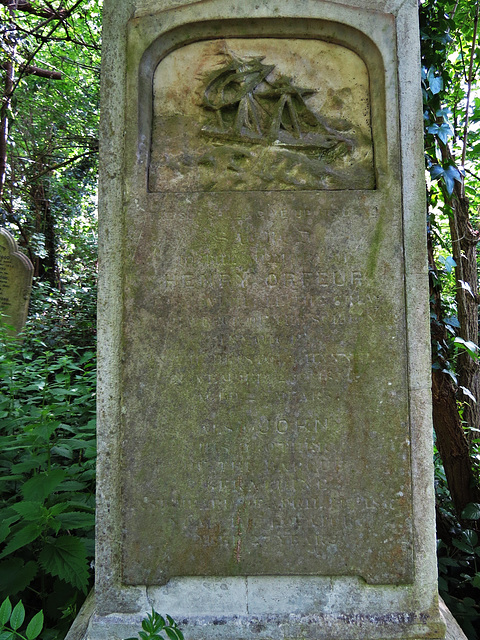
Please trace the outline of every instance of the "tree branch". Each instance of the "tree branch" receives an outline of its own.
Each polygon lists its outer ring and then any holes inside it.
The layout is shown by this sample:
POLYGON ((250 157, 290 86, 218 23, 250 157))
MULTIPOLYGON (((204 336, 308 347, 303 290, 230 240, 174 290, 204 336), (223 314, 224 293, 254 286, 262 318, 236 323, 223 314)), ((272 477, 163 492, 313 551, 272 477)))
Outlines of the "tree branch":
POLYGON ((478 180, 480 180, 480 176, 476 175, 475 173, 468 169, 464 167, 465 172, 469 174, 473 177, 478 180))
MULTIPOLYGON (((57 11, 49 8, 47 9, 41 9, 34 7, 31 3, 26 0, 18 0, 15 5, 15 10, 23 11, 39 17, 49 18, 54 17, 62 18, 66 16, 68 12, 65 8, 57 11)), ((9 6, 11 0, 0 0, 0 4, 5 6, 9 6)))
MULTIPOLYGON (((52 79, 62 79, 62 73, 58 71, 50 70, 30 65, 21 64, 19 68, 23 75, 35 75, 41 77, 52 79)), ((9 63, 0 63, 0 68, 7 69, 9 63)))
POLYGON ((62 162, 55 165, 50 166, 46 168, 32 178, 32 182, 37 180, 44 175, 58 169, 73 163, 82 158, 84 158, 97 153, 97 150, 91 150, 68 159, 62 162))

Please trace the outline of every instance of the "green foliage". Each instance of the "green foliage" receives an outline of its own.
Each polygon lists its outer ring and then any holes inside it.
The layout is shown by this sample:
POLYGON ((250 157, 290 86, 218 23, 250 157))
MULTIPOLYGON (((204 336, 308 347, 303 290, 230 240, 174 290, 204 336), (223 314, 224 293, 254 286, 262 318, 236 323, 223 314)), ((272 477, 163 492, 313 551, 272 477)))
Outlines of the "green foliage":
POLYGON ((448 523, 448 533, 443 532, 444 541, 439 537, 437 544, 437 550, 440 594, 470 640, 478 640, 478 623, 480 619, 480 543, 478 534, 476 530, 480 522, 480 503, 471 503, 466 506, 461 515, 461 521, 456 517, 441 462, 437 452, 435 458, 435 485, 437 501, 437 509, 444 523, 448 523))
MULTIPOLYGON (((101 0, 38 0, 30 13, 18 5, 0 6, 0 44, 4 60, 12 61, 14 81, 8 117, 7 166, 5 189, 0 206, 1 222, 22 238, 21 242, 35 266, 35 276, 55 287, 63 286, 65 281, 80 288, 85 286, 96 260, 96 188, 98 153, 98 119, 101 19, 101 0), (45 71, 55 72, 60 78, 49 78, 25 71, 33 66, 45 71)), ((0 67, 0 86, 5 87, 4 70, 0 67)))
POLYGON ((11 338, 3 327, 0 332, 0 524, 0 597, 20 598, 31 611, 45 610, 47 626, 43 637, 63 637, 91 581, 90 561, 94 551, 95 413, 95 353, 91 348, 68 346, 61 340, 50 347, 38 336, 33 318, 21 338, 11 338), (50 625, 55 627, 55 634, 47 632, 50 625))
MULTIPOLYGON (((459 423, 470 449, 470 466, 472 470, 472 495, 476 495, 473 486, 480 484, 478 465, 480 459, 478 423, 465 419, 467 403, 478 404, 478 389, 469 388, 461 381, 468 367, 478 366, 480 349, 466 329, 466 307, 460 302, 464 296, 473 301, 475 296, 471 283, 461 276, 466 259, 459 241, 451 239, 458 233, 460 216, 468 216, 468 224, 462 227, 461 238, 465 228, 474 230, 469 237, 475 243, 476 216, 480 202, 480 101, 478 97, 478 62, 480 55, 477 26, 478 20, 478 0, 422 0, 420 8, 422 51, 422 84, 424 113, 428 208, 428 227, 431 246, 430 267, 432 301, 433 368, 447 374, 453 382, 456 393, 457 414, 449 424, 459 423)), ((440 593, 464 630, 469 640, 477 640, 480 636, 480 547, 478 537, 480 526, 480 504, 471 501, 461 513, 456 512, 449 490, 442 463, 436 452, 435 471, 437 504, 439 580, 440 593)), ((474 305, 471 324, 478 322, 474 305)), ((443 451, 449 446, 443 441, 443 451)))
MULTIPOLYGON (((182 632, 178 627, 177 623, 168 615, 166 616, 167 620, 166 620, 152 608, 152 613, 147 615, 147 616, 142 622, 142 630, 137 634, 141 640, 185 640, 182 632)), ((125 640, 138 640, 138 638, 132 637, 125 640)))
MULTIPOLYGON (((438 544, 439 591, 444 600, 461 625, 467 636, 471 640, 478 639, 477 627, 480 616, 480 544, 478 534, 473 528, 462 528, 457 521, 453 528, 455 534, 449 545, 439 539, 438 544)), ((469 503, 462 514, 462 519, 471 520, 472 527, 480 518, 480 504, 469 503)))
POLYGON ((37 612, 32 618, 23 632, 21 629, 25 619, 25 607, 20 599, 13 608, 8 596, 0 606, 0 640, 13 640, 16 638, 23 640, 34 640, 39 636, 42 631, 44 620, 43 611, 37 612))

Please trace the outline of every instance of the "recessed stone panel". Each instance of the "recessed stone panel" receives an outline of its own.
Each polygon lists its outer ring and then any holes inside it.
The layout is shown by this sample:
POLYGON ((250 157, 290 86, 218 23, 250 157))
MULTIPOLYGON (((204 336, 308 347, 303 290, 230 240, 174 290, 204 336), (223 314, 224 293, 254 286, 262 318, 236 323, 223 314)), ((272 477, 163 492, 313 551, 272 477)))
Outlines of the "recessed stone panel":
POLYGON ((149 176, 150 191, 218 191, 326 189, 371 189, 375 187, 368 72, 365 63, 357 54, 343 46, 316 39, 230 38, 198 42, 176 49, 160 62, 154 75, 154 118, 149 176))
POLYGON ((161 583, 173 575, 359 575, 369 582, 396 583, 411 580, 411 491, 404 313, 400 229, 392 209, 384 207, 380 195, 345 191, 334 194, 245 194, 151 197, 140 236, 130 233, 127 257, 124 390, 125 500, 124 578, 131 583, 161 583))

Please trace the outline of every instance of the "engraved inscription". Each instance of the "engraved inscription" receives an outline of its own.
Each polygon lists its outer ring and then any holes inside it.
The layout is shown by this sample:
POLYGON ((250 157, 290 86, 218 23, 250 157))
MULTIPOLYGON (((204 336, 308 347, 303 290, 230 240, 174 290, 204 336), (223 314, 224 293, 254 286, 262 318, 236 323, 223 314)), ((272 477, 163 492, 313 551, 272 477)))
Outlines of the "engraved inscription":
POLYGON ((149 185, 150 191, 182 191, 354 189, 374 189, 373 148, 370 121, 369 79, 365 64, 355 53, 339 45, 316 40, 274 39, 218 39, 188 45, 169 54, 157 67, 154 83, 154 114, 149 185))
POLYGON ((354 203, 345 193, 286 198, 284 194, 232 194, 218 206, 215 195, 186 196, 181 216, 167 204, 181 196, 158 196, 159 205, 139 233, 132 233, 132 244, 126 254, 126 353, 123 377, 125 455, 133 472, 124 475, 125 545, 125 581, 130 584, 165 582, 171 576, 208 575, 358 575, 370 582, 399 584, 411 576, 409 439, 401 281, 396 280, 402 254, 393 243, 372 254, 380 216, 379 199, 375 190, 354 203), (152 264, 146 275, 140 276, 136 264, 152 264), (150 520, 159 536, 147 535, 150 520), (373 264, 379 264, 378 276, 372 277, 373 264), (392 565, 392 554, 402 561, 392 565))

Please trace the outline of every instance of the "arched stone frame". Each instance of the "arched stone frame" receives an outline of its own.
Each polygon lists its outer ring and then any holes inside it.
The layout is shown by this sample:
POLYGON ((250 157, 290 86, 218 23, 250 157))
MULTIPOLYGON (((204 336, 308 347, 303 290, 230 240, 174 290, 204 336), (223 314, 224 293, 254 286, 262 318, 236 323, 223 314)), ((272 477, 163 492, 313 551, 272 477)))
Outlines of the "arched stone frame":
MULTIPOLYGON (((375 179, 375 188, 382 189, 382 181, 388 170, 388 159, 385 111, 386 104, 384 63, 379 49, 369 37, 359 30, 341 23, 323 20, 306 20, 298 19, 287 21, 276 19, 256 19, 252 20, 225 20, 183 25, 165 33, 148 46, 142 56, 138 72, 138 161, 148 171, 150 161, 153 118, 153 78, 156 70, 161 61, 177 49, 193 43, 218 39, 242 38, 249 39, 259 38, 319 40, 346 48, 356 53, 366 65, 369 77, 369 83, 371 122, 374 151, 375 179)), ((139 175, 139 179, 148 181, 148 176, 139 175)))

